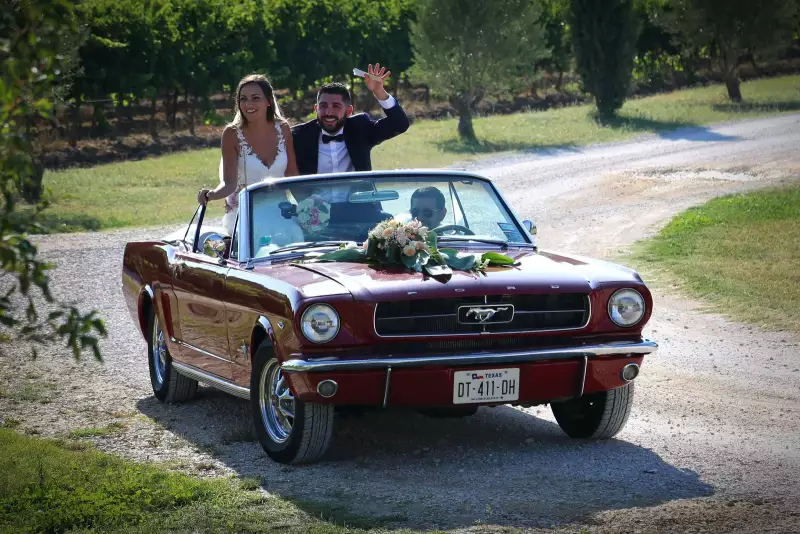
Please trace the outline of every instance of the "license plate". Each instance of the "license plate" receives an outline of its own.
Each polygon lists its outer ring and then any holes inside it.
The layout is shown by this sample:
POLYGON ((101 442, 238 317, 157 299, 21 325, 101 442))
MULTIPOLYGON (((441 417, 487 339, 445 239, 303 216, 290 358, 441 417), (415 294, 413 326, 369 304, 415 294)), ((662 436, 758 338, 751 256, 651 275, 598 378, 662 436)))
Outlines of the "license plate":
POLYGON ((519 368, 509 368, 507 369, 495 369, 471 371, 460 371, 454 372, 453 404, 491 402, 502 402, 518 400, 519 396, 519 368))

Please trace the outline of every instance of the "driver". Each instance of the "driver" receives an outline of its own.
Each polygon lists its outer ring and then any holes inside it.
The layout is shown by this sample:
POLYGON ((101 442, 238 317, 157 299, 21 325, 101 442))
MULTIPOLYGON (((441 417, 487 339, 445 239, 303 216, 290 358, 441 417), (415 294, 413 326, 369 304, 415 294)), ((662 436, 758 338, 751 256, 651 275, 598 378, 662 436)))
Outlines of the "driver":
POLYGON ((447 213, 445 206, 445 198, 441 191, 437 188, 432 186, 427 186, 415 190, 411 197, 411 204, 410 213, 413 218, 417 219, 425 226, 430 229, 436 228, 440 225, 447 213))

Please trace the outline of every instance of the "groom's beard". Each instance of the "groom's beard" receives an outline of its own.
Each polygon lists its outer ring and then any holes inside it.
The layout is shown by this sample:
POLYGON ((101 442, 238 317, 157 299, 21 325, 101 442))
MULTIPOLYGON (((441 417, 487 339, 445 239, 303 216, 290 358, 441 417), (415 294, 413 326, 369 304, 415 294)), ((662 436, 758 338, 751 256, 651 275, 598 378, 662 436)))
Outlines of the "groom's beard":
POLYGON ((340 130, 344 125, 347 117, 344 117, 339 120, 330 128, 326 123, 323 122, 322 118, 318 117, 318 121, 322 129, 328 133, 334 134, 340 130))

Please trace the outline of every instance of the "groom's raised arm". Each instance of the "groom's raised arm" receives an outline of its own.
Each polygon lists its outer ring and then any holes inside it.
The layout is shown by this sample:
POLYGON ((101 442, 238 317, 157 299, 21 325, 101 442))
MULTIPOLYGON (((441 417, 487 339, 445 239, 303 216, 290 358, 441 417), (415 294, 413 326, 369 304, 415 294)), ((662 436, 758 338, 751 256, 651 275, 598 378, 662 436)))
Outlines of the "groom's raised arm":
POLYGON ((404 132, 409 128, 410 124, 407 114, 394 97, 387 92, 384 87, 384 80, 392 73, 377 63, 374 68, 369 64, 368 71, 364 76, 366 86, 374 94, 387 116, 377 120, 371 120, 371 135, 373 143, 377 144, 394 137, 404 132))

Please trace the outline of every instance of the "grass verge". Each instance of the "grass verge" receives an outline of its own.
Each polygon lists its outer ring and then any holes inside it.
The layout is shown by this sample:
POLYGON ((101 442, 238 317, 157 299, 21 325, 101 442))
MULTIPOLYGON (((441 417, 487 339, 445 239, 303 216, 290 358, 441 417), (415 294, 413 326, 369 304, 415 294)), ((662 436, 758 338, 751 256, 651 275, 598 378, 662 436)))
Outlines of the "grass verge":
POLYGON ((150 465, 134 463, 87 448, 76 447, 69 442, 31 438, 0 427, 0 532, 62 532, 66 531, 143 533, 156 532, 273 532, 335 534, 360 531, 331 519, 320 519, 320 509, 304 510, 302 506, 260 491, 258 481, 233 479, 199 480, 150 465))
POLYGON ((673 219, 652 239, 637 244, 629 258, 645 273, 666 273, 695 295, 712 303, 715 310, 730 314, 735 319, 755 324, 770 330, 786 330, 800 332, 800 208, 800 184, 717 198, 699 207, 690 209, 673 219))
MULTIPOLYGON (((640 134, 669 131, 677 128, 800 110, 800 75, 744 82, 741 88, 746 101, 739 104, 729 103, 724 87, 718 85, 675 92, 628 101, 622 109, 617 120, 607 126, 599 126, 592 118, 592 106, 582 106, 475 119, 475 129, 480 142, 467 144, 461 142, 456 136, 456 119, 416 121, 408 132, 375 148, 372 159, 376 169, 447 166, 513 151, 529 150, 568 149, 590 144, 628 139, 640 134)), ((196 206, 196 191, 203 186, 214 186, 218 181, 219 149, 205 149, 138 161, 45 173, 45 186, 51 190, 53 204, 45 213, 44 225, 51 231, 93 230, 133 226, 142 227, 187 222, 196 206)), ((209 216, 222 217, 222 202, 213 202, 209 216)))

